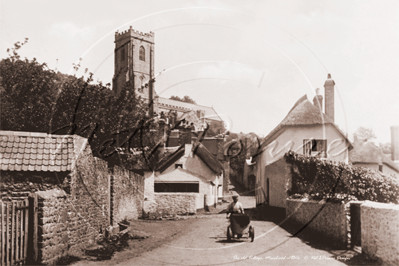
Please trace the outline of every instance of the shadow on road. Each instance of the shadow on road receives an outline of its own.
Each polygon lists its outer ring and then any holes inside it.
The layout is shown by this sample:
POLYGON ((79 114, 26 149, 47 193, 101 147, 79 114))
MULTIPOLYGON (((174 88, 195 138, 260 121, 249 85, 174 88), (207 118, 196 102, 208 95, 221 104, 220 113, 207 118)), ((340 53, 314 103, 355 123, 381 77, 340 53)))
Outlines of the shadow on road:
MULTIPOLYGON (((250 215, 251 220, 264 221, 272 222, 291 234, 291 238, 299 238, 304 243, 312 247, 313 248, 326 251, 330 253, 332 257, 347 265, 382 265, 381 262, 368 260, 365 255, 354 250, 349 247, 344 248, 336 246, 335 243, 323 238, 318 235, 311 232, 307 231, 305 227, 292 223, 289 219, 285 220, 285 209, 265 205, 250 209, 246 209, 245 212, 250 215)), ((285 240, 282 244, 286 242, 285 240)))
POLYGON ((223 240, 219 240, 214 243, 224 243, 222 244, 229 243, 236 243, 249 242, 248 240, 242 239, 233 239, 229 240, 225 239, 223 240))

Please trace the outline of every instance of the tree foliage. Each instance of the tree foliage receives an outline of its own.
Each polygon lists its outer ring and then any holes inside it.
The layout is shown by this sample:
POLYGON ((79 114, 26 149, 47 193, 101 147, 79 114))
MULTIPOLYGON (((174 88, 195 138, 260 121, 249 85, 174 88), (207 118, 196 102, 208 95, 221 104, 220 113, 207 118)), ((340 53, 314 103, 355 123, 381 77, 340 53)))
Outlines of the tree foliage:
POLYGON ((172 96, 168 99, 180 101, 182 102, 186 102, 189 103, 196 104, 196 102, 188 96, 187 95, 181 98, 177 96, 172 96))
POLYGON ((371 128, 359 127, 354 133, 353 135, 354 139, 355 142, 359 140, 366 141, 371 141, 376 138, 376 136, 371 128))
POLYGON ((343 163, 323 160, 313 157, 308 157, 289 151, 285 156, 286 160, 291 166, 291 174, 292 178, 287 191, 289 196, 297 195, 306 196, 317 200, 324 199, 353 200, 351 199, 376 201, 386 203, 399 203, 399 180, 393 176, 387 176, 367 168, 357 167, 343 163))
POLYGON ((222 134, 226 132, 226 128, 224 122, 222 121, 211 121, 213 122, 208 122, 209 126, 209 128, 207 132, 206 131, 206 136, 209 137, 218 136, 216 135, 222 134))
POLYGON ((13 49, 8 49, 9 57, 0 62, 0 86, 1 108, 1 129, 6 130, 33 131, 41 131, 46 130, 47 124, 51 116, 51 111, 54 105, 54 101, 56 93, 55 81, 56 75, 53 71, 48 69, 46 64, 41 64, 37 62, 35 58, 31 60, 20 58, 18 51, 23 45, 27 43, 27 38, 24 43, 16 42, 13 49))
POLYGON ((47 68, 46 64, 40 64, 35 60, 21 59, 17 51, 28 41, 23 43, 16 43, 13 49, 9 50, 9 57, 0 61, 1 125, 1 130, 40 132, 55 134, 76 134, 88 138, 95 155, 105 158, 117 155, 117 149, 128 151, 134 148, 153 146, 155 141, 150 132, 154 125, 147 116, 148 107, 146 103, 126 89, 132 84, 127 84, 119 97, 115 97, 109 87, 102 84, 92 84, 92 74, 87 72, 88 78, 65 75, 47 68))

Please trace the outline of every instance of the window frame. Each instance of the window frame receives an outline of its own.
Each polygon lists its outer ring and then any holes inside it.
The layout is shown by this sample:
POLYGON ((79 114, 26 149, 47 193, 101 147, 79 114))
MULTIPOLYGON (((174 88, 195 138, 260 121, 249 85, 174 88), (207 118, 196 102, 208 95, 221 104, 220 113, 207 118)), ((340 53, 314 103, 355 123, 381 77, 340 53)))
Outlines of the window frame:
POLYGON ((141 45, 139 49, 139 60, 146 62, 145 61, 145 56, 146 58, 145 54, 145 50, 144 46, 141 45))
POLYGON ((193 182, 185 181, 187 182, 181 181, 166 181, 168 182, 156 181, 158 182, 154 182, 154 193, 199 193, 200 187, 200 186, 199 182, 193 182))
POLYGON ((305 156, 309 156, 321 158, 327 158, 327 139, 304 139, 303 142, 303 153, 305 156))

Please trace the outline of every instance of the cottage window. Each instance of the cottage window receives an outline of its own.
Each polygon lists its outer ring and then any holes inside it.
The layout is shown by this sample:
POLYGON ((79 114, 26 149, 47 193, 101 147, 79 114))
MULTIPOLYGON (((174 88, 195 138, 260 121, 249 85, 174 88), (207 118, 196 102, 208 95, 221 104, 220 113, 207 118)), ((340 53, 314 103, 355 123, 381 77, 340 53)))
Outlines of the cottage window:
POLYGON ((154 185, 154 192, 162 193, 198 193, 199 191, 199 184, 198 182, 194 183, 194 182, 190 183, 180 182, 155 182, 154 185))
POLYGON ((139 53, 139 58, 141 61, 145 61, 145 50, 143 46, 140 46, 139 53))
POLYGON ((327 156, 327 140, 310 139, 306 139, 304 140, 303 141, 303 149, 304 155, 309 156, 313 156, 321 158, 326 158, 327 156))

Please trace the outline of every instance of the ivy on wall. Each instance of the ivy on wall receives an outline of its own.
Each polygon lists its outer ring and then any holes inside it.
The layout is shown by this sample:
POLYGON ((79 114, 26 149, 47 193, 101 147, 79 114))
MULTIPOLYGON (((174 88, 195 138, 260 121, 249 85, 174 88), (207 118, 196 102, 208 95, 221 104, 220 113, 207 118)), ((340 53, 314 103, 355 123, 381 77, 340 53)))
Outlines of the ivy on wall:
POLYGON ((290 151, 285 154, 286 161, 291 165, 291 183, 288 187, 287 192, 288 196, 295 197, 308 197, 315 200, 328 199, 335 199, 347 201, 352 200, 367 200, 386 203, 399 203, 399 179, 392 175, 388 176, 364 167, 358 167, 340 162, 322 160, 315 157, 307 157, 290 151))

